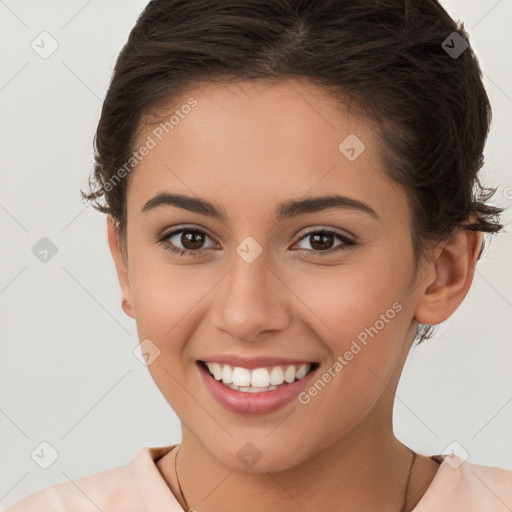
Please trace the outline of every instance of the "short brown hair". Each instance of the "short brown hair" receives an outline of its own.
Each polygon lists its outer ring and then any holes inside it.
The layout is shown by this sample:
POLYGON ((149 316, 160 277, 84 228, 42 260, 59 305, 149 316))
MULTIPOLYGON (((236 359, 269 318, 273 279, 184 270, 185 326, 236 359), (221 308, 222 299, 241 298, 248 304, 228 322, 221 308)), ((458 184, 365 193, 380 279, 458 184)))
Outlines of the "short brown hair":
MULTIPOLYGON (((117 221, 121 236, 125 235, 127 178, 109 187, 118 170, 131 159, 140 124, 151 108, 175 97, 191 86, 202 81, 241 80, 303 76, 320 85, 339 92, 339 98, 347 98, 368 118, 377 121, 379 140, 386 173, 407 190, 412 213, 411 233, 416 260, 423 254, 427 242, 447 239, 457 227, 494 234, 502 229, 498 216, 504 210, 486 204, 496 190, 482 186, 478 174, 483 164, 483 152, 491 120, 491 106, 482 82, 480 68, 462 23, 457 24, 435 0, 154 0, 149 2, 137 21, 117 60, 95 136, 95 168, 89 184, 92 190, 82 196, 94 202, 94 208, 110 215, 117 221), (450 48, 456 43, 469 46, 456 57, 447 51, 447 40, 450 48)), ((423 332, 420 342, 428 338, 428 330, 423 332)))

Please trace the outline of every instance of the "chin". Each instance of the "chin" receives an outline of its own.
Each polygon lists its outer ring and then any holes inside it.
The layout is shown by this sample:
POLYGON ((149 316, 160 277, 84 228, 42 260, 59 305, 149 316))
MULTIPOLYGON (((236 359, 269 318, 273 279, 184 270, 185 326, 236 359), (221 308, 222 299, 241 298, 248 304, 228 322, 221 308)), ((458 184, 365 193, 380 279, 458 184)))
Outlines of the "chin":
POLYGON ((219 443, 209 447, 209 443, 205 443, 204 447, 218 462, 234 471, 255 474, 275 473, 287 470, 303 463, 307 458, 306 453, 297 452, 297 443, 293 442, 290 446, 284 447, 282 442, 276 437, 275 447, 268 439, 262 443, 247 441, 232 440, 229 446, 223 446, 219 443))

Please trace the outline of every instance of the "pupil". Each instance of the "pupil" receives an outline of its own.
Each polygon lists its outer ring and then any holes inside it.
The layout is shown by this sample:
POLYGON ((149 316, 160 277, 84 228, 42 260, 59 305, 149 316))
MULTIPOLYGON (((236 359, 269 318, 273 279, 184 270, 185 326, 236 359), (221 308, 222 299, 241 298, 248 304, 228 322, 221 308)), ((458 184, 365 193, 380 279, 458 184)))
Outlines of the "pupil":
POLYGON ((312 239, 313 239, 311 244, 313 248, 316 248, 322 250, 329 249, 332 243, 332 235, 328 234, 317 234, 319 233, 312 235, 312 239), (320 247, 315 247, 315 243, 316 245, 319 239, 320 241, 320 247))
POLYGON ((185 248, 190 250, 199 249, 204 241, 204 237, 201 233, 193 232, 182 232, 181 242, 185 248))

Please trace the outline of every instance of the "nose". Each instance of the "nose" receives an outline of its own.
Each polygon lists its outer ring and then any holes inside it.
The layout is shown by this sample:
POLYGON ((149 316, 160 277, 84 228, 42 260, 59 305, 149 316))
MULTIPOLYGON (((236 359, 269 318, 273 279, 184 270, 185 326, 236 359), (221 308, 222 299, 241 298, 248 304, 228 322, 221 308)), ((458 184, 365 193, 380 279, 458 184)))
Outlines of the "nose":
POLYGON ((216 295, 211 318, 213 323, 216 328, 229 334, 235 339, 242 341, 254 341, 266 339, 271 332, 275 334, 280 331, 286 329, 290 322, 290 295, 293 295, 278 272, 269 266, 266 258, 262 255, 250 263, 246 261, 236 253, 233 258, 233 264, 231 269, 219 285, 218 291, 216 295))

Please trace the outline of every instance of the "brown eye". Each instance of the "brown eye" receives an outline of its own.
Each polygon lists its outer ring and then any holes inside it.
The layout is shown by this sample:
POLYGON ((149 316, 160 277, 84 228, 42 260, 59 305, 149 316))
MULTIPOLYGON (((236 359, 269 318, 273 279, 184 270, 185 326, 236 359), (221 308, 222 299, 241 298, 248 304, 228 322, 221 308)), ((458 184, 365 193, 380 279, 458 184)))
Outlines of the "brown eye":
POLYGON ((310 248, 299 247, 299 249, 304 250, 311 254, 314 257, 332 254, 341 250, 346 250, 352 248, 356 245, 356 242, 342 234, 331 230, 322 229, 307 233, 300 239, 298 243, 303 241, 309 239, 310 248), (334 245, 336 241, 342 242, 340 244, 334 245))
POLYGON ((165 249, 181 255, 202 255, 208 248, 204 248, 205 241, 211 238, 201 230, 189 228, 181 228, 163 236, 158 242, 163 244, 165 249))
POLYGON ((185 249, 194 250, 200 249, 205 239, 204 233, 187 231, 182 231, 179 240, 183 245, 185 249))
POLYGON ((314 233, 316 234, 309 235, 310 239, 310 244, 313 249, 318 250, 327 250, 331 248, 335 240, 334 235, 327 233, 314 233))

